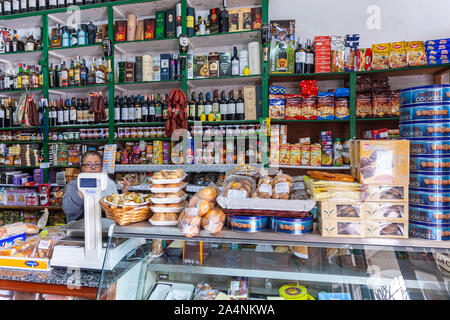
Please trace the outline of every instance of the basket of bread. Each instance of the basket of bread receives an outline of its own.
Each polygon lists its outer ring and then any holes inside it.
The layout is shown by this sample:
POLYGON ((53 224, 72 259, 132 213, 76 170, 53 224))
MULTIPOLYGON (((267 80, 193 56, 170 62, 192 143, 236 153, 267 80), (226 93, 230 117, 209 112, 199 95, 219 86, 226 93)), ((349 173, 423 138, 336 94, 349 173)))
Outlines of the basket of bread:
POLYGON ((155 215, 148 221, 154 225, 164 225, 168 226, 177 224, 179 213, 186 207, 187 203, 186 199, 187 195, 184 191, 186 184, 184 181, 187 175, 182 169, 178 169, 174 170, 162 170, 155 173, 151 178, 152 184, 149 189, 152 193, 150 199, 152 203, 150 208, 155 215))
POLYGON ((152 213, 150 206, 151 204, 150 195, 148 195, 132 192, 121 194, 114 194, 105 197, 100 200, 100 203, 105 212, 107 218, 112 220, 121 226, 143 221, 147 220, 151 217, 152 213))
POLYGON ((224 189, 217 199, 217 201, 224 210, 227 215, 252 215, 257 214, 266 216, 293 217, 301 216, 311 211, 316 202, 308 198, 299 198, 297 190, 293 190, 294 181, 292 177, 286 174, 280 172, 273 177, 267 176, 262 176, 258 177, 245 175, 227 175, 224 189))
POLYGON ((202 189, 195 194, 190 200, 187 207, 181 212, 178 222, 178 226, 186 237, 193 237, 199 235, 201 229, 210 234, 216 234, 220 232, 224 225, 226 217, 224 211, 217 204, 216 199, 218 195, 218 188, 213 184, 202 189))

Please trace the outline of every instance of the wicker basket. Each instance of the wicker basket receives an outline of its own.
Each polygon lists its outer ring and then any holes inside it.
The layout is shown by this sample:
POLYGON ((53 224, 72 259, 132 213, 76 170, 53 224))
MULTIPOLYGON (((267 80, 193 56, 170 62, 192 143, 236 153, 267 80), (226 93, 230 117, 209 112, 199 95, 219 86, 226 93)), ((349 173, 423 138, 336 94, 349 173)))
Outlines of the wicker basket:
POLYGON ((118 205, 107 202, 102 199, 101 198, 100 203, 105 212, 107 218, 112 220, 118 224, 122 226, 150 219, 152 215, 152 212, 150 207, 151 203, 149 202, 141 204, 135 205, 118 205))

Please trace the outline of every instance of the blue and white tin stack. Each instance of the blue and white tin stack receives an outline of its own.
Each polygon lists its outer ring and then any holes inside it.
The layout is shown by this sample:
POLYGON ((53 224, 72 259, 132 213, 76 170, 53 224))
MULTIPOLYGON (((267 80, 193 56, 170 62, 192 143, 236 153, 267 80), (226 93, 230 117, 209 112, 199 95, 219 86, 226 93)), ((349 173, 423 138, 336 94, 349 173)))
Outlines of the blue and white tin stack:
POLYGON ((450 85, 437 85, 405 89, 400 91, 400 138, 410 139, 410 167, 409 216, 409 236, 432 240, 450 240, 450 85))

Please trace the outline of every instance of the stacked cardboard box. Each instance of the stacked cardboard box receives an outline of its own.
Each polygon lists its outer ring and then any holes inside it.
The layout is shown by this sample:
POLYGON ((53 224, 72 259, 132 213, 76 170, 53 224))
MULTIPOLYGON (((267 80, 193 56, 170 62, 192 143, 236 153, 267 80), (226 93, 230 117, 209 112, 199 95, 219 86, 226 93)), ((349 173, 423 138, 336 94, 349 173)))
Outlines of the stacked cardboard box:
POLYGON ((314 40, 313 47, 315 54, 315 73, 327 73, 331 72, 331 38, 328 36, 316 36, 314 40))
POLYGON ((320 220, 319 227, 323 237, 357 237, 408 238, 408 206, 409 168, 409 141, 405 140, 392 141, 378 140, 352 140, 351 145, 351 172, 353 176, 360 184, 360 201, 321 201, 320 206, 320 220))

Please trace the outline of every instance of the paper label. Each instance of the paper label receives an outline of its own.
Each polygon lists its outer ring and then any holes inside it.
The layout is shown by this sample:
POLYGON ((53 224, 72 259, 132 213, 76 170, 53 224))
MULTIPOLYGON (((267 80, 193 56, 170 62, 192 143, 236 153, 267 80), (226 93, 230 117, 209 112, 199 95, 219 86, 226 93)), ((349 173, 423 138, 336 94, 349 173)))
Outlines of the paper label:
POLYGON ((277 194, 284 193, 288 193, 290 192, 289 188, 289 184, 287 183, 279 183, 275 185, 275 193, 277 194))
POLYGON ((246 198, 247 196, 247 192, 243 190, 229 190, 228 193, 228 197, 235 198, 246 198))
POLYGON ((262 193, 268 193, 271 197, 273 191, 271 186, 267 184, 261 184, 259 188, 259 192, 262 193))

